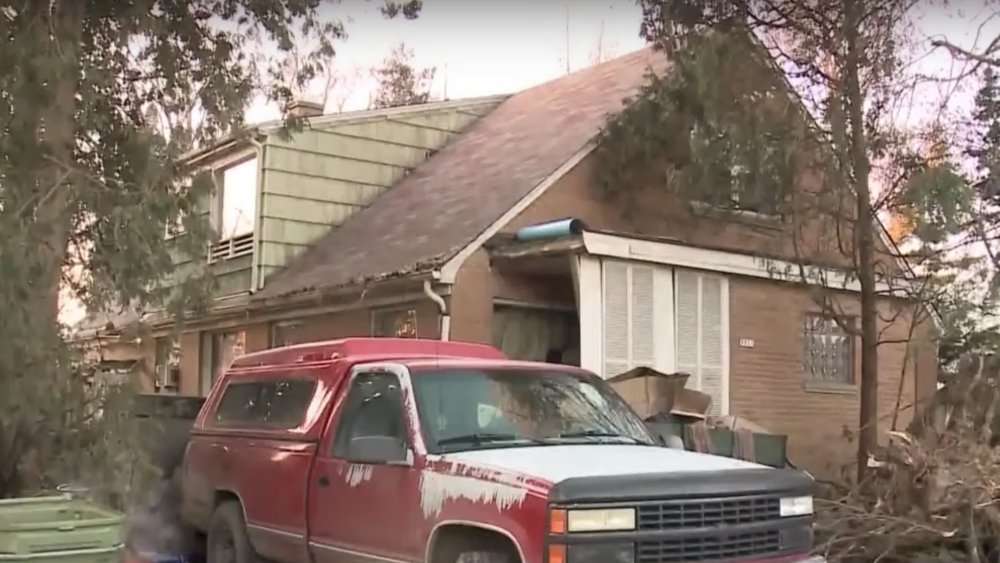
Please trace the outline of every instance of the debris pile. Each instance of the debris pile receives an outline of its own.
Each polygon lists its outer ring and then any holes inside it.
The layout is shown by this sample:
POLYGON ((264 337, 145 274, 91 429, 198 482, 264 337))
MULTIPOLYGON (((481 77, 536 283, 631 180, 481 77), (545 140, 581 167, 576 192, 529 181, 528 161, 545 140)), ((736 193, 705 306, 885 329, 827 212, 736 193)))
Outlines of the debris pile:
POLYGON ((901 563, 1000 562, 1000 450, 995 446, 994 433, 998 402, 1000 366, 993 358, 979 358, 959 381, 943 389, 907 432, 889 432, 888 444, 869 461, 870 475, 864 482, 850 486, 823 485, 817 498, 817 547, 831 561, 901 563))

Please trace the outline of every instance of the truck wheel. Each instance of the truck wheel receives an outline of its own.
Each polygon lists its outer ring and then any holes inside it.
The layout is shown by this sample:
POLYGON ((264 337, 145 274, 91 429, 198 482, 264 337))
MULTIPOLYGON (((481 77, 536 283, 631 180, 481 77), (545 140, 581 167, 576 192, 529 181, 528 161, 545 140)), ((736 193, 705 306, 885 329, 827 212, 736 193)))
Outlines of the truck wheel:
POLYGON ((491 551, 464 551, 458 555, 454 563, 514 563, 515 559, 506 553, 491 551))
POLYGON ((255 552, 249 540, 241 508, 237 502, 229 501, 219 505, 215 512, 209 529, 207 543, 207 563, 261 563, 260 559, 255 552))

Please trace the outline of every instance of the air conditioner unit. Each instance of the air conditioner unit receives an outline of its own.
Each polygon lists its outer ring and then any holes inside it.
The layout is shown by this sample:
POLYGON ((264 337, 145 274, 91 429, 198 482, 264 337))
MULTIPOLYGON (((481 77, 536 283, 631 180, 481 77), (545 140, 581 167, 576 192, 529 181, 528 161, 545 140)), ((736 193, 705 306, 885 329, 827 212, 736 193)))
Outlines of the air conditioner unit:
POLYGON ((164 380, 166 386, 173 387, 179 386, 180 378, 180 368, 178 364, 172 364, 167 367, 164 380))

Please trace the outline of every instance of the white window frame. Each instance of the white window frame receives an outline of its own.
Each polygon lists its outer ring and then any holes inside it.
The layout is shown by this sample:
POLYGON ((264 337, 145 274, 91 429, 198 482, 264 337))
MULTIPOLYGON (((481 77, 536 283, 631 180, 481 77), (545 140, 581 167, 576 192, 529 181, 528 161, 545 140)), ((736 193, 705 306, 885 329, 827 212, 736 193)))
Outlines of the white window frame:
MULTIPOLYGON (((855 367, 856 345, 854 337, 837 322, 834 315, 815 312, 806 312, 802 317, 802 324, 803 354, 802 365, 803 379, 807 388, 820 388, 824 387, 841 388, 854 388, 857 384, 857 375, 855 367), (831 338, 842 338, 846 341, 848 348, 848 355, 845 366, 847 370, 847 380, 830 380, 814 377, 807 364, 808 358, 805 353, 807 344, 806 340, 812 335, 818 336, 824 339, 831 338), (822 333, 810 332, 806 330, 806 326, 810 319, 819 319, 825 324, 830 323, 839 334, 824 330, 822 333)), ((853 322, 853 318, 847 318, 846 322, 853 322)))
POLYGON ((217 165, 213 170, 212 177, 216 188, 212 201, 212 223, 218 234, 218 243, 255 235, 257 227, 257 217, 260 212, 259 206, 260 168, 259 156, 256 149, 239 153, 226 161, 217 165), (252 190, 253 206, 251 221, 251 227, 249 231, 232 234, 225 231, 225 203, 226 195, 225 172, 237 166, 243 165, 249 162, 256 162, 256 167, 254 185, 252 190))

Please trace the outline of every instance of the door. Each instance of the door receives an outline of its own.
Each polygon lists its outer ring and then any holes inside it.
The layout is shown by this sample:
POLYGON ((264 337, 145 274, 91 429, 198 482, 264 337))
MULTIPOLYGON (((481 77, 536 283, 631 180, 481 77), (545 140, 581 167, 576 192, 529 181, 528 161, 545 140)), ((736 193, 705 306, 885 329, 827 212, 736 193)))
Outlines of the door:
POLYGON ((409 418, 401 389, 403 369, 365 367, 352 372, 347 394, 332 416, 334 423, 319 454, 310 482, 314 492, 309 512, 310 545, 318 563, 341 563, 361 561, 414 561, 422 558, 423 547, 415 531, 420 513, 418 503, 419 473, 413 468, 413 450, 408 436, 409 418))

